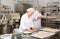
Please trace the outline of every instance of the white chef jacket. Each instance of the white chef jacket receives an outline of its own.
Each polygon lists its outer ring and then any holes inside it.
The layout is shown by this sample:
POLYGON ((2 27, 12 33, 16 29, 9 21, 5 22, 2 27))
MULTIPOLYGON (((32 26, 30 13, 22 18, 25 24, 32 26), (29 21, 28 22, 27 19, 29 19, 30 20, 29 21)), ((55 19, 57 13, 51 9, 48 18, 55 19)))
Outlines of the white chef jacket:
POLYGON ((33 16, 34 20, 33 23, 35 28, 40 29, 41 27, 41 19, 42 18, 38 19, 37 20, 38 16, 42 16, 42 14, 36 10, 33 15, 32 18, 33 16))
POLYGON ((30 17, 29 19, 27 14, 27 13, 23 15, 21 19, 20 26, 20 28, 19 26, 20 31, 24 32, 26 28, 30 28, 33 27, 33 19, 30 17))

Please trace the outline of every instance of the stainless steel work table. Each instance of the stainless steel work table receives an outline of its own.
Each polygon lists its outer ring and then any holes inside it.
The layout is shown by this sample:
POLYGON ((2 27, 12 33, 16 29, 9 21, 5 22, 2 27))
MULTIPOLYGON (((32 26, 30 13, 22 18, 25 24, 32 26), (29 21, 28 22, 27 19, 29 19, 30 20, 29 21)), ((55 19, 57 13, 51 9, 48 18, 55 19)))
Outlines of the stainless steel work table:
MULTIPOLYGON (((51 37, 56 34, 58 34, 56 33, 60 31, 60 30, 57 29, 47 28, 48 27, 40 29, 38 32, 35 32, 31 34, 26 34, 22 33, 22 35, 20 32, 20 36, 23 36, 21 37, 23 38, 19 37, 19 38, 20 39, 29 39, 33 38, 31 39, 47 39, 51 37), (53 32, 52 33, 52 31, 53 31, 53 32), (30 37, 31 37, 31 38, 30 38, 30 37)), ((32 32, 27 32, 30 33, 32 32)), ((19 34, 17 35, 19 36, 19 34)), ((15 34, 14 33, 14 35, 15 35, 15 34)), ((16 39, 17 39, 17 38, 16 37, 16 39)))

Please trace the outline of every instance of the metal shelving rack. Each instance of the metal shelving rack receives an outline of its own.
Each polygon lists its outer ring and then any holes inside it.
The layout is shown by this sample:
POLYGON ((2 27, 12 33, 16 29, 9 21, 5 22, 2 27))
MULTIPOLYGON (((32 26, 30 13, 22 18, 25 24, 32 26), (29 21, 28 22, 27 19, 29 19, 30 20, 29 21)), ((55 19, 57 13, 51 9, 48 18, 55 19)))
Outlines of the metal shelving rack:
MULTIPOLYGON (((59 5, 59 2, 49 2, 47 5, 47 7, 48 13, 49 11, 51 16, 54 16, 58 18, 59 19, 58 17, 59 13, 58 9, 59 5), (53 13, 53 10, 57 10, 55 11, 53 13), (52 14, 53 14, 54 15, 52 15, 52 14)), ((49 25, 47 23, 50 22, 51 23, 50 20, 51 22, 51 18, 48 22, 48 20, 46 16, 46 27, 47 26, 49 25)), ((49 24, 51 25, 49 26, 53 25, 55 24, 49 24)))

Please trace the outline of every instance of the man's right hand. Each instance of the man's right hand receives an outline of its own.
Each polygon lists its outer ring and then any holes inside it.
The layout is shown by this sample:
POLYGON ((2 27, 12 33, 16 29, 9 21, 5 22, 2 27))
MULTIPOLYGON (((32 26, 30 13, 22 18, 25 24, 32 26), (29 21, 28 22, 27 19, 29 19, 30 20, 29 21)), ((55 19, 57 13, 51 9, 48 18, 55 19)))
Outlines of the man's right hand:
POLYGON ((31 29, 26 29, 26 31, 31 32, 35 32, 31 29))

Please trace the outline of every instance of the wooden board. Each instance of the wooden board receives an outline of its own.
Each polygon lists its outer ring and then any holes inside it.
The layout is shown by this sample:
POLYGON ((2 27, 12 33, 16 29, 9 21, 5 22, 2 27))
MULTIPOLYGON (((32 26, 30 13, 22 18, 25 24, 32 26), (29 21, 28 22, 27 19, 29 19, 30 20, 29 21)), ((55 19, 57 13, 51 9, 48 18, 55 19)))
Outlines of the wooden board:
POLYGON ((56 33, 52 33, 43 31, 38 31, 40 32, 30 35, 33 37, 40 38, 44 38, 49 37, 55 34, 56 33))
POLYGON ((50 32, 55 32, 53 33, 58 32, 60 31, 59 29, 55 29, 46 27, 47 28, 40 29, 42 30, 50 32))
POLYGON ((57 17, 51 16, 42 16, 42 18, 47 18, 50 19, 55 18, 57 17))
POLYGON ((60 23, 60 19, 56 19, 54 20, 51 21, 59 21, 60 23))

